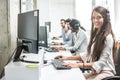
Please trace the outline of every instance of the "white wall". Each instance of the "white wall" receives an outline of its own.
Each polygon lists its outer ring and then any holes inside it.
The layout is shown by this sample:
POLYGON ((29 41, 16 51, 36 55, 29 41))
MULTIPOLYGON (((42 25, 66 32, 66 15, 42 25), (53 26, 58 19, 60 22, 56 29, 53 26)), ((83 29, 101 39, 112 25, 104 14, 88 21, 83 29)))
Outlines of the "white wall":
POLYGON ((40 25, 44 25, 45 20, 46 21, 49 21, 50 14, 49 9, 49 0, 38 0, 37 3, 37 4, 39 11, 40 25))
POLYGON ((115 28, 114 26, 115 31, 114 29, 116 36, 117 40, 120 40, 120 0, 114 0, 115 2, 114 1, 115 5, 114 3, 115 9, 114 7, 115 13, 115 28))
POLYGON ((44 22, 49 21, 51 21, 51 31, 52 29, 51 34, 56 35, 60 35, 61 33, 60 20, 61 18, 65 19, 70 18, 74 18, 75 16, 75 10, 74 12, 75 9, 74 0, 38 0, 38 5, 40 12, 40 25, 44 25, 44 22))
POLYGON ((86 30, 88 37, 89 38, 91 26, 91 19, 92 5, 92 0, 75 0, 75 12, 76 20, 77 18, 80 22, 81 26, 83 26, 86 30))
POLYGON ((74 18, 74 8, 75 10, 74 4, 74 0, 50 0, 50 19, 52 23, 52 29, 54 33, 57 32, 59 32, 55 34, 57 34, 61 33, 60 24, 60 20, 61 18, 65 19, 70 18, 74 18), (59 30, 57 29, 60 29, 60 30, 58 31, 55 30, 59 30))
POLYGON ((92 1, 90 0, 76 0, 75 4, 76 2, 75 7, 76 5, 75 10, 76 14, 75 12, 76 15, 76 17, 80 22, 81 24, 85 29, 90 30, 91 26, 91 19, 92 5, 92 1))

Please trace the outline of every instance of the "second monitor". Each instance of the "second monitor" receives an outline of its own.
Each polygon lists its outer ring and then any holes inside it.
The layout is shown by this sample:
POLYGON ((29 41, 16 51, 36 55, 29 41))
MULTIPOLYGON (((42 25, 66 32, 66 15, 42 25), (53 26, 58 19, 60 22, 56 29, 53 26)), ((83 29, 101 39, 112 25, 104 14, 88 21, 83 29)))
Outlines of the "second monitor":
POLYGON ((47 36, 48 38, 47 27, 45 26, 40 26, 39 29, 39 46, 46 47, 48 47, 48 43, 47 36))

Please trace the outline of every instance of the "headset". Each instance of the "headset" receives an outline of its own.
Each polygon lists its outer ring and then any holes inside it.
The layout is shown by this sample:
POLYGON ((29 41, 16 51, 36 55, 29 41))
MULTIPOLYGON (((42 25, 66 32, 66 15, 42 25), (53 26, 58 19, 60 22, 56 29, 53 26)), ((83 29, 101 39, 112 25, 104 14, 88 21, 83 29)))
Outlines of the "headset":
POLYGON ((73 19, 70 21, 70 25, 73 29, 78 30, 80 26, 81 26, 79 21, 75 19, 73 19))
POLYGON ((107 21, 110 22, 110 14, 108 10, 106 10, 107 16, 107 21))

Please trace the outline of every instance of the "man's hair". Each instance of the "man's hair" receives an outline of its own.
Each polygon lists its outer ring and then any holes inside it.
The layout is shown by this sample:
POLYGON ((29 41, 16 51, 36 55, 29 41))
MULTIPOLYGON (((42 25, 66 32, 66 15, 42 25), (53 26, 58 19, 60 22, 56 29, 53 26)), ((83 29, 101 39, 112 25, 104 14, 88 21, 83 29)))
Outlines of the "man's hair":
POLYGON ((67 21, 64 19, 60 19, 60 21, 65 21, 63 22, 67 21))
POLYGON ((71 20, 70 18, 69 18, 65 20, 65 22, 69 22, 70 24, 71 20))

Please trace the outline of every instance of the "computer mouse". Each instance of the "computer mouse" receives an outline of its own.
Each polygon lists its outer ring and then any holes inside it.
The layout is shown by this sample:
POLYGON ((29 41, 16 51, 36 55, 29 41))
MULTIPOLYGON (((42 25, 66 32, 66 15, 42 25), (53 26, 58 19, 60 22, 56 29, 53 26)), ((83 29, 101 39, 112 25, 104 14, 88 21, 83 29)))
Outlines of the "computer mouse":
POLYGON ((62 58, 62 56, 58 56, 53 59, 58 59, 62 58))

